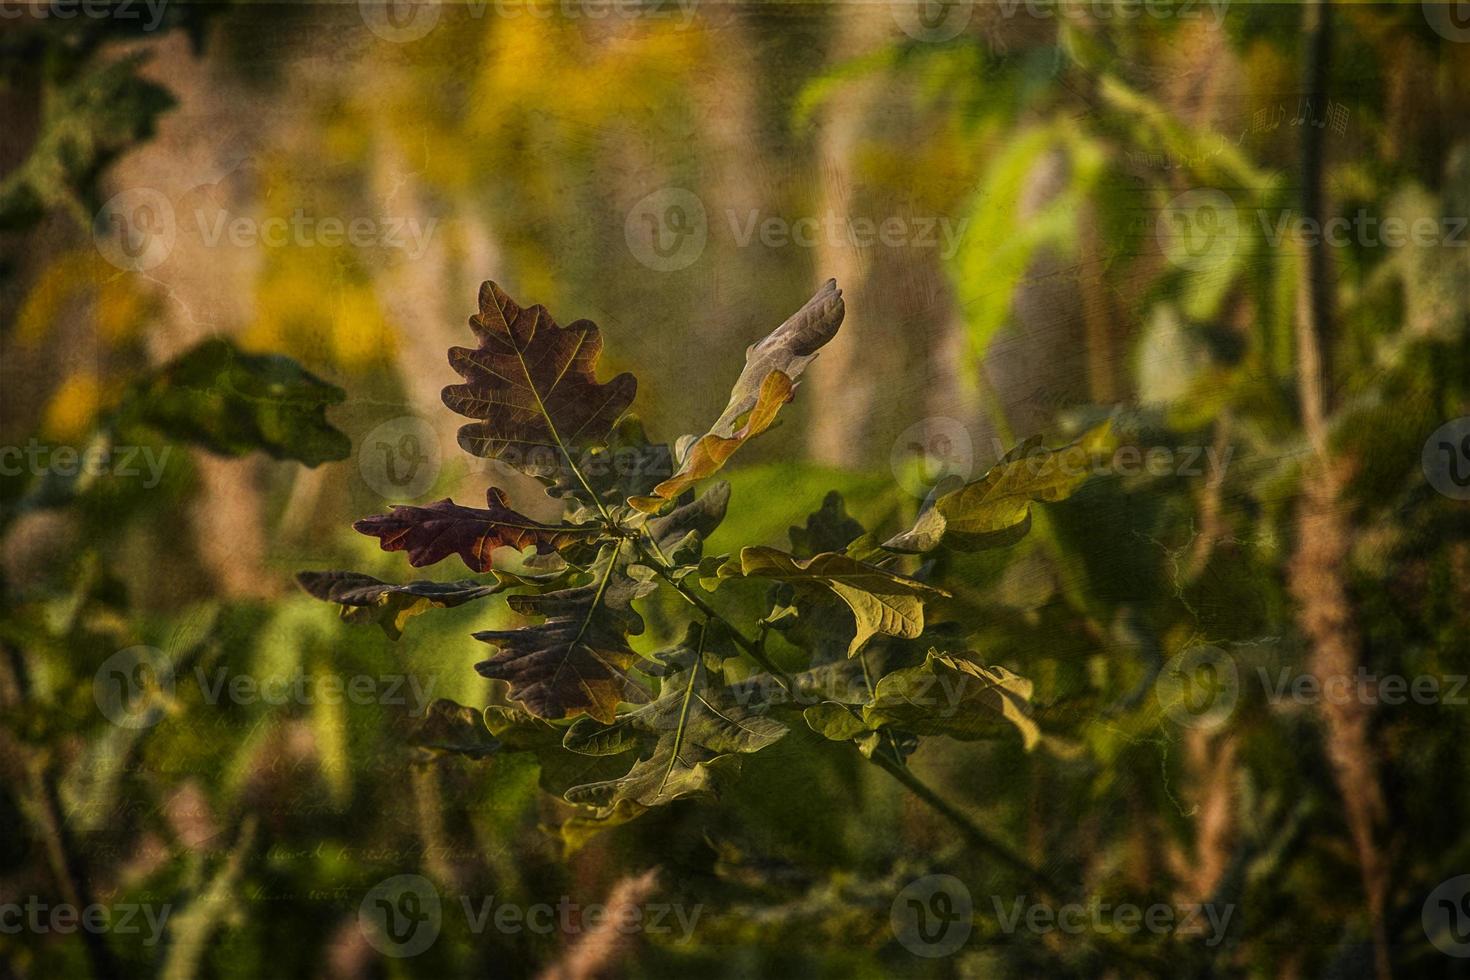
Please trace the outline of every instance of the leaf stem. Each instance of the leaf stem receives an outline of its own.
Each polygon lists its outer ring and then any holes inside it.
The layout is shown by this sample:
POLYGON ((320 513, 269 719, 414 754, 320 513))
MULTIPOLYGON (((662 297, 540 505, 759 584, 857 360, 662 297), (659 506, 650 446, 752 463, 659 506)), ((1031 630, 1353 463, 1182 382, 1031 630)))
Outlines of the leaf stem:
POLYGON ((686 690, 682 702, 669 763, 657 790, 656 796, 661 796, 669 778, 679 760, 679 756, 687 729, 689 711, 703 661, 705 642, 708 631, 708 623, 700 627, 700 637, 686 690))

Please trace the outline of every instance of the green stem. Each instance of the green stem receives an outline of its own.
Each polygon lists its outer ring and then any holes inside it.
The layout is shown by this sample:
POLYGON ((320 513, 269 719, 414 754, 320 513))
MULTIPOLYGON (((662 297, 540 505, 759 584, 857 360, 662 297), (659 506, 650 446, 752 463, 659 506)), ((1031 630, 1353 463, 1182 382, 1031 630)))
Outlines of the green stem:
POLYGON ((669 763, 665 771, 656 795, 661 796, 669 778, 679 760, 679 755, 687 728, 688 716, 703 659, 705 642, 708 630, 707 622, 700 630, 700 637, 686 690, 682 702, 669 763))

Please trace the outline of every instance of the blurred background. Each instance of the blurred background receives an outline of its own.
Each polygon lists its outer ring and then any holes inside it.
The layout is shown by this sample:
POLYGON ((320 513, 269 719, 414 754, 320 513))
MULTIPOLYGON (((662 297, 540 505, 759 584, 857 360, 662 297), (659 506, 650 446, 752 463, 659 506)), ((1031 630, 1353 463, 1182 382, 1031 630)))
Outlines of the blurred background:
MULTIPOLYGON (((1470 976, 1470 245, 1470 23, 1461 4, 1057 1, 726 3, 709 0, 494 0, 436 3, 14 2, 0 5, 0 718, 0 977, 493 976, 1470 976), (467 634, 517 620, 494 602, 417 619, 395 643, 298 591, 297 570, 348 567, 402 582, 408 570, 349 525, 394 503, 477 499, 492 482, 537 517, 553 503, 512 470, 460 453, 439 396, 483 280, 604 332, 603 375, 638 374, 637 413, 660 440, 702 430, 724 404, 745 352, 831 277, 845 290, 846 324, 808 372, 784 421, 732 467, 733 505, 710 551, 786 541, 834 488, 867 529, 896 532, 943 477, 974 478, 1022 438, 1059 443, 1109 415, 1131 451, 1069 501, 1046 508, 1017 549, 947 561, 969 647, 1035 681, 1044 744, 938 743, 912 766, 1028 859, 1095 896, 1077 930, 1030 918, 1026 883, 971 849, 924 805, 810 732, 757 755, 718 805, 683 802, 593 837, 570 832, 527 755, 429 757, 404 734, 433 697, 479 706, 502 696, 470 668, 484 650, 467 634), (436 940, 409 956, 360 927, 375 887, 412 873, 440 895, 436 940), (900 928, 905 890, 949 875, 972 906, 958 943, 900 928), (143 658, 172 678, 145 719, 115 709, 105 678, 143 658), (668 928, 597 933, 588 908, 662 908, 668 928), (1157 686, 1206 666, 1206 701, 1169 702, 1157 686), (554 929, 496 923, 499 906, 556 909, 554 929), (1117 906, 1168 909, 1173 926, 1117 929, 1117 906), (110 924, 66 928, 54 911, 97 906, 110 924), (364 681, 359 699, 311 697, 330 679, 364 681)), ((646 649, 676 629, 653 605, 646 649)))

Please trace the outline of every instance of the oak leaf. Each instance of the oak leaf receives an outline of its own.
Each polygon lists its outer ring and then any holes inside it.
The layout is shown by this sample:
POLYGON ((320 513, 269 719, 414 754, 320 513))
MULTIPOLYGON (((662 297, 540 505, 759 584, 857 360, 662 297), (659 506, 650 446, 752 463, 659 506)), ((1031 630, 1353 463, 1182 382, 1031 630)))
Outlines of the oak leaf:
POLYGON ((634 398, 637 382, 631 374, 623 373, 606 383, 597 382, 595 368, 602 349, 602 336, 594 323, 583 319, 561 328, 542 306, 520 307, 497 283, 486 281, 479 290, 479 312, 468 321, 480 344, 478 348, 451 347, 449 363, 464 379, 464 383, 446 387, 441 395, 447 408, 478 421, 462 426, 457 437, 462 448, 474 455, 498 459, 530 475, 555 480, 564 475, 567 463, 589 448, 603 444, 634 398))
POLYGON ((533 546, 538 554, 548 554, 588 540, 600 531, 598 527, 571 525, 545 525, 510 509, 503 491, 491 486, 487 491, 486 508, 460 506, 447 498, 425 506, 400 505, 383 515, 376 515, 356 521, 352 527, 361 533, 379 538, 383 551, 406 551, 411 565, 419 567, 436 563, 457 553, 471 570, 482 573, 491 570, 495 549, 505 547, 521 550, 533 546))
POLYGON ((980 550, 1010 545, 1029 530, 1033 502, 1056 502, 1068 498, 1103 468, 1115 445, 1110 423, 1104 423, 1070 445, 1059 449, 1042 448, 1036 436, 1015 447, 980 478, 941 495, 919 517, 911 529, 883 543, 889 551, 924 553, 944 544, 961 550, 980 550))
POLYGON ((558 719, 584 713, 610 723, 620 701, 647 702, 647 693, 628 672, 639 657, 628 645, 628 636, 642 633, 643 621, 630 603, 655 588, 647 578, 637 578, 626 549, 607 544, 591 569, 592 580, 585 585, 539 594, 509 596, 509 605, 516 613, 545 616, 543 623, 512 630, 491 630, 474 633, 474 638, 496 645, 497 653, 475 666, 482 676, 508 682, 511 697, 539 718, 558 719))
POLYGON ((684 643, 664 657, 665 679, 658 698, 617 718, 612 724, 600 725, 589 719, 581 719, 568 730, 564 744, 575 752, 596 755, 617 755, 638 748, 643 752, 625 775, 573 787, 565 793, 567 801, 613 811, 619 804, 634 803, 641 807, 660 805, 684 797, 714 795, 719 775, 739 769, 739 755, 759 751, 786 735, 786 725, 764 715, 761 708, 743 704, 719 683, 711 683, 718 675, 709 669, 705 639, 716 627, 692 627, 684 643))
POLYGON ((297 581, 305 591, 316 598, 337 603, 343 620, 352 623, 377 622, 389 637, 396 640, 400 637, 407 620, 430 607, 449 608, 492 595, 520 582, 507 579, 488 584, 467 580, 446 583, 421 581, 396 586, 365 574, 348 571, 298 572, 297 581))
POLYGON ((863 708, 863 719, 871 730, 892 726, 917 735, 944 735, 965 741, 991 737, 1010 727, 1019 732, 1028 751, 1038 743, 1042 734, 1031 714, 1030 700, 1034 689, 1031 681, 999 666, 983 664, 970 652, 946 653, 931 650, 924 664, 891 672, 877 682, 872 702, 863 708))
POLYGON ((856 629, 847 651, 851 657, 876 633, 911 639, 921 636, 924 626, 924 604, 926 600, 950 595, 941 589, 837 553, 823 553, 806 560, 798 560, 788 554, 770 547, 746 547, 741 552, 741 573, 748 577, 759 577, 792 584, 799 592, 828 591, 847 605, 855 619, 856 629))

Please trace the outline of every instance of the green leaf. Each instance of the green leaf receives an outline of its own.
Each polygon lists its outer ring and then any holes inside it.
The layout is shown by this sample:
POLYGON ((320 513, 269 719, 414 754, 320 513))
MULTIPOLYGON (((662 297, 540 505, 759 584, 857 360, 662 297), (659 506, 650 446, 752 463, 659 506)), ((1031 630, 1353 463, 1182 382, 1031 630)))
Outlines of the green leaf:
POLYGON ((572 787, 565 795, 569 802, 609 809, 627 800, 647 808, 691 796, 713 796, 719 777, 739 770, 738 755, 759 751, 782 738, 787 730, 783 724, 762 714, 763 707, 741 704, 728 689, 708 683, 713 674, 705 664, 705 638, 715 627, 693 628, 690 635, 699 637, 664 660, 670 668, 658 698, 604 726, 584 718, 568 729, 565 745, 578 751, 617 755, 642 746, 646 751, 622 777, 572 787))
MULTIPOLYGON (((788 676, 794 690, 794 702, 804 705, 824 703, 863 705, 871 699, 871 692, 858 659, 840 659, 816 666, 788 676)), ((732 697, 741 704, 761 703, 770 706, 790 703, 793 699, 771 674, 758 672, 727 685, 732 697)))
POLYGON ((872 731, 860 713, 856 714, 846 706, 833 702, 825 702, 804 708, 803 716, 811 730, 832 741, 858 740, 872 731))
POLYGON ((992 340, 1010 319, 1015 295, 1036 255, 1046 248, 1067 256, 1075 250, 1078 209, 1096 177, 1099 152, 1089 149, 1070 125, 1043 125, 1012 134, 991 161, 961 226, 966 229, 950 263, 950 276, 955 288, 959 308, 966 312, 971 352, 981 362, 992 340), (1028 199, 1027 184, 1049 154, 1067 152, 1066 182, 1060 194, 1032 214, 1022 217, 1022 202, 1028 199))
POLYGON ((326 421, 325 407, 344 401, 345 392, 310 373, 285 356, 244 354, 224 339, 210 339, 185 352, 136 384, 124 399, 116 418, 116 425, 140 424, 154 428, 169 438, 191 442, 226 456, 241 456, 258 449, 277 459, 295 459, 309 466, 347 458, 352 450, 349 438, 326 421))
POLYGON ((612 544, 605 546, 591 570, 592 581, 585 585, 542 594, 510 596, 509 605, 517 613, 547 617, 543 623, 514 630, 492 630, 475 633, 474 638, 496 645, 497 654, 475 666, 482 676, 508 682, 512 697, 540 718, 557 719, 585 713, 610 723, 621 701, 646 702, 647 692, 627 673, 639 657, 629 646, 627 637, 643 632, 643 620, 632 607, 632 601, 652 591, 654 584, 637 576, 629 550, 612 544))
POLYGON ((552 830, 562 841, 562 855, 565 860, 597 835, 608 830, 635 820, 649 809, 629 800, 620 800, 613 806, 604 810, 591 807, 577 807, 573 814, 552 830))
POLYGON ((1068 498, 1104 466, 1115 446, 1110 423, 1103 423, 1069 446, 1055 450, 1042 448, 1036 436, 1017 446, 979 479, 939 497, 932 507, 922 513, 912 528, 884 543, 883 547, 889 551, 920 553, 930 551, 942 544, 961 550, 978 550, 1005 546, 1021 538, 1029 528, 1032 502, 1055 502, 1068 498))
POLYGON ((925 600, 949 595, 945 591, 904 576, 834 553, 823 553, 801 562, 776 548, 752 547, 741 551, 741 572, 748 577, 759 577, 790 583, 801 592, 828 591, 845 603, 852 612, 856 623, 856 630, 847 652, 852 657, 875 633, 914 639, 923 632, 925 600))
POLYGON ((732 560, 730 555, 717 555, 715 556, 705 556, 700 559, 695 569, 695 574, 701 588, 708 592, 715 592, 721 582, 720 571, 732 560))
POLYGON ((301 587, 313 597, 339 604, 343 621, 354 623, 376 622, 394 641, 400 637, 407 619, 431 607, 449 608, 489 596, 521 583, 512 577, 488 585, 468 579, 447 583, 418 581, 402 585, 392 585, 365 574, 341 570, 322 572, 299 572, 296 577, 301 587))
POLYGON ((999 666, 985 666, 971 652, 945 653, 930 651, 923 665, 895 671, 878 680, 872 702, 863 709, 863 720, 873 729, 892 727, 918 735, 946 735, 963 741, 993 737, 1011 727, 1020 732, 1026 749, 1031 749, 1040 740, 1040 731, 1030 714, 1031 682, 999 666))
POLYGON ((634 398, 637 382, 631 374, 621 374, 605 384, 596 381, 596 364, 602 349, 602 337, 595 324, 583 319, 561 328, 542 306, 521 307, 493 282, 484 282, 479 293, 479 312, 468 321, 481 345, 477 349, 451 348, 448 361, 466 383, 446 387, 441 397, 448 408, 477 421, 460 428, 459 445, 474 455, 497 459, 525 473, 561 483, 567 475, 566 461, 605 441, 634 398))
POLYGON ((699 481, 718 471, 742 444, 771 427, 781 407, 793 397, 796 381, 816 355, 817 351, 835 336, 844 316, 843 300, 834 280, 828 280, 798 312, 765 338, 747 349, 746 363, 731 392, 726 408, 710 429, 690 446, 677 473, 654 488, 652 495, 631 497, 628 503, 645 512, 653 513, 699 481))
POLYGON ((536 759, 540 770, 539 783, 544 791, 560 797, 568 788, 596 779, 610 778, 623 772, 621 760, 597 757, 567 751, 562 745, 565 729, 536 717, 523 709, 511 706, 491 705, 483 710, 483 724, 500 744, 502 752, 524 752, 532 754, 536 759))

